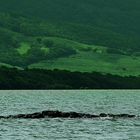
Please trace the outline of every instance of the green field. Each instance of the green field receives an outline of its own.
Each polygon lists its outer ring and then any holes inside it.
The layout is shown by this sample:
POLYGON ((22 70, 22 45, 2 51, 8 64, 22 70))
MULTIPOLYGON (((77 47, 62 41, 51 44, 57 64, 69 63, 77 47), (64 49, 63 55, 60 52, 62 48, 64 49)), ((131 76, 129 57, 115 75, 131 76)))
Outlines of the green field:
POLYGON ((140 22, 140 8, 139 6, 140 2, 137 0, 137 6, 131 1, 126 0, 122 1, 118 0, 110 1, 112 0, 103 1, 99 2, 99 0, 76 0, 78 1, 73 0, 69 1, 61 0, 57 4, 57 0, 33 0, 27 0, 21 1, 20 5, 17 6, 18 0, 11 1, 9 0, 0 0, 0 66, 13 67, 17 67, 22 69, 27 68, 54 69, 68 70, 73 71, 90 72, 94 71, 98 72, 115 74, 125 76, 133 75, 136 76, 140 75, 140 32, 139 28, 140 22), (30 8, 26 7, 30 4, 30 8))
POLYGON ((31 47, 29 46, 31 45, 25 42, 23 42, 21 43, 19 48, 17 48, 18 53, 22 55, 27 54, 27 53, 30 49, 31 47))
POLYGON ((108 73, 126 76, 133 75, 137 76, 140 75, 140 57, 132 57, 121 55, 115 55, 103 54, 92 52, 80 52, 79 54, 66 58, 60 58, 56 60, 43 61, 35 64, 30 65, 29 67, 32 68, 52 69, 57 69, 74 71, 89 72, 95 71, 104 73, 108 73))

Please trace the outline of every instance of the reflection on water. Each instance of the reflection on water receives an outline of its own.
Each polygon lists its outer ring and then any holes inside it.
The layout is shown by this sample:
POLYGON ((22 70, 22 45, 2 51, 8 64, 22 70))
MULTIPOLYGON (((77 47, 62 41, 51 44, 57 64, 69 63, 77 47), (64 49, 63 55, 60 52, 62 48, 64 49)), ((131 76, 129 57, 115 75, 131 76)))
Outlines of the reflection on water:
MULTIPOLYGON (((140 115, 140 91, 0 91, 0 109, 1 115, 5 115, 23 113, 28 113, 46 110, 51 109, 49 110, 72 111, 97 114, 102 112, 109 113, 126 113, 140 115)), ((111 140, 140 140, 140 120, 136 119, 122 119, 112 120, 90 119, 63 119, 58 118, 54 119, 37 119, 33 120, 17 119, 0 120, 0 140, 36 140, 57 140, 55 139, 64 140, 111 140)))

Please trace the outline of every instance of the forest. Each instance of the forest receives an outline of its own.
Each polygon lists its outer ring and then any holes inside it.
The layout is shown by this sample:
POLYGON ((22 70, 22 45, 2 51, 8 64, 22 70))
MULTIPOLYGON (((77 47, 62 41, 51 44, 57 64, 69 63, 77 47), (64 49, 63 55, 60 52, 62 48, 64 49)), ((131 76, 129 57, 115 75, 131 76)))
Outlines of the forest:
POLYGON ((96 72, 89 73, 85 72, 72 72, 64 70, 60 70, 54 69, 56 70, 51 70, 31 69, 19 70, 16 68, 11 68, 4 67, 0 68, 0 89, 139 89, 140 77, 128 76, 130 77, 123 77, 115 75, 107 74, 103 74, 96 72))

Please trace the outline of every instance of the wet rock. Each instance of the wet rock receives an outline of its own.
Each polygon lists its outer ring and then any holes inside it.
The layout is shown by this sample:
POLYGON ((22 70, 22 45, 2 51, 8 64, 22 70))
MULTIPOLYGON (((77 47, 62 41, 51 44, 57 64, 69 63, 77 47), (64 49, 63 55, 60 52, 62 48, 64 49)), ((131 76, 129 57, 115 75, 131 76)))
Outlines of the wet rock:
POLYGON ((69 118, 70 117, 70 113, 61 113, 61 117, 64 118, 69 118))
POLYGON ((101 116, 99 115, 91 115, 91 118, 99 118, 101 116))
POLYGON ((62 112, 58 111, 44 111, 43 110, 42 115, 45 119, 45 117, 53 118, 62 117, 62 112))
POLYGON ((26 116, 23 114, 19 114, 15 116, 12 117, 17 118, 24 118, 26 116))
POLYGON ((34 118, 39 119, 40 118, 44 118, 43 114, 41 113, 33 113, 35 114, 31 114, 25 117, 30 118, 34 118))
POLYGON ((127 118, 133 118, 137 116, 134 115, 124 114, 120 114, 120 117, 127 118))
MULTIPOLYGON (((79 118, 83 116, 79 113, 74 112, 70 112, 69 115, 70 118, 79 118)), ((84 115, 84 114, 83 113, 83 115, 84 115)))
POLYGON ((135 118, 137 116, 135 115, 128 115, 128 118, 135 118))
POLYGON ((108 115, 104 113, 102 113, 98 116, 103 117, 108 117, 108 115))
POLYGON ((14 115, 4 116, 0 116, 0 120, 1 119, 5 118, 4 119, 12 118, 19 119, 17 118, 22 119, 20 118, 25 119, 33 119, 48 118, 92 118, 90 119, 95 118, 103 118, 107 117, 116 118, 135 118, 136 116, 137 115, 123 114, 110 114, 102 113, 98 115, 90 114, 81 113, 73 112, 69 112, 53 111, 47 111, 49 110, 46 111, 38 112, 30 114, 22 114, 14 115))
POLYGON ((4 116, 0 116, 0 119, 6 118, 4 116))
POLYGON ((108 114, 108 117, 114 118, 116 115, 114 114, 108 114))

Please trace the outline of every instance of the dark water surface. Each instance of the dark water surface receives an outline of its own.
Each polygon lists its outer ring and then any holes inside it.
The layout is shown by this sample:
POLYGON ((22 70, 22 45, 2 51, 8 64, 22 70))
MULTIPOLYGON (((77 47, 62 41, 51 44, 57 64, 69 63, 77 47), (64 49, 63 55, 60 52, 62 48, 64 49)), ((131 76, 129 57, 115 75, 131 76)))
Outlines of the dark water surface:
MULTIPOLYGON (((123 113, 138 115, 140 115, 140 90, 135 91, 121 90, 90 90, 85 91, 79 90, 67 91, 63 91, 57 90, 59 91, 0 91, 0 115, 11 115, 25 113, 33 113, 38 111, 49 110, 72 111, 95 114, 104 113, 112 113, 116 114, 123 113)), ((58 140, 119 140, 140 140, 140 119, 135 118, 131 119, 69 119, 65 119, 57 118, 53 119, 48 118, 44 119, 37 119, 33 120, 31 119, 27 120, 23 119, 0 119, 0 140, 58 140)))

